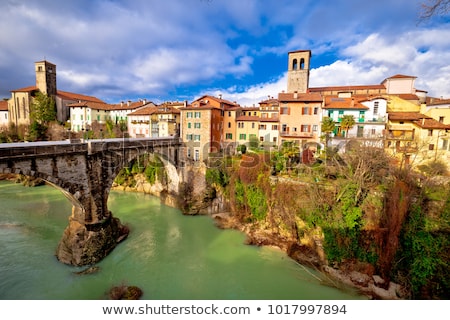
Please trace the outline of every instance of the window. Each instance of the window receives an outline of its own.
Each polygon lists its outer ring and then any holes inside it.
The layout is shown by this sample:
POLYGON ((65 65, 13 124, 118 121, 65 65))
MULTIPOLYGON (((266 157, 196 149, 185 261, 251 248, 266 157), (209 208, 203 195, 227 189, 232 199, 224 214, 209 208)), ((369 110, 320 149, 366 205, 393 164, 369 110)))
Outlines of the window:
POLYGON ((285 115, 289 115, 290 113, 289 111, 289 107, 281 107, 281 114, 285 115))
POLYGON ((187 112, 186 118, 187 117, 188 118, 192 118, 193 116, 193 112, 187 112))
POLYGON ((231 122, 228 122, 228 128, 231 128, 231 122))
POLYGON ((226 139, 228 140, 232 140, 232 133, 226 133, 226 139))
POLYGON ((190 130, 191 127, 191 123, 189 122, 187 126, 190 130))
POLYGON ((374 104, 373 114, 376 115, 378 115, 379 109, 379 102, 377 101, 375 101, 374 104))
POLYGON ((240 134, 239 137, 240 140, 246 140, 246 134, 240 134))
POLYGON ((83 115, 80 115, 80 120, 83 121, 83 115))
POLYGON ((284 124, 282 126, 282 132, 287 132, 288 130, 287 126, 288 125, 284 124))
POLYGON ((278 130, 278 125, 272 125, 272 130, 278 130))
POLYGON ((97 121, 100 121, 100 115, 97 115, 97 121))
POLYGON ((305 61, 303 57, 300 61, 300 69, 304 69, 305 63, 305 61))
POLYGON ((195 112, 194 114, 194 118, 200 118, 201 117, 201 113, 199 112, 195 112))
POLYGON ((297 127, 293 127, 293 132, 297 132, 297 127))
POLYGON ((319 131, 318 130, 318 125, 313 125, 312 127, 312 131, 315 132, 319 131))
POLYGON ((186 140, 189 141, 193 140, 193 135, 191 134, 187 134, 186 136, 186 140))
POLYGON ((187 150, 187 157, 190 158, 191 156, 191 150, 189 147, 187 150))
POLYGON ((201 128, 201 123, 194 123, 194 128, 199 129, 201 128))
POLYGON ((429 129, 428 132, 428 136, 433 136, 433 129, 429 129))
POLYGON ((255 128, 255 124, 256 123, 252 122, 252 128, 255 128))
POLYGON ((261 135, 259 139, 261 143, 262 142, 264 141, 264 137, 262 136, 261 135))
POLYGON ((447 150, 448 144, 448 140, 446 139, 445 138, 442 142, 442 148, 443 150, 447 150))
POLYGON ((276 143, 277 141, 277 137, 273 137, 273 142, 276 143))
POLYGON ((261 124, 260 126, 259 124, 259 129, 262 130, 266 130, 266 125, 265 124, 261 124))
POLYGON ((444 116, 440 116, 439 118, 439 122, 442 123, 444 122, 444 116))
POLYGON ((303 107, 302 110, 302 115, 308 115, 310 114, 310 110, 309 107, 303 107))
POLYGON ((301 128, 301 132, 309 132, 310 131, 309 128, 311 126, 307 125, 302 125, 301 128))
POLYGON ((313 112, 315 116, 316 114, 317 116, 319 108, 318 107, 314 107, 313 111, 314 110, 313 112))
POLYGON ((231 117, 231 111, 228 111, 228 116, 231 117))
POLYGON ((200 159, 199 154, 199 150, 197 149, 195 149, 194 159, 195 161, 199 161, 200 159))
POLYGON ((292 68, 293 70, 297 70, 298 66, 298 62, 297 59, 293 59, 292 68))
POLYGON ((194 141, 200 141, 200 135, 194 135, 194 141))

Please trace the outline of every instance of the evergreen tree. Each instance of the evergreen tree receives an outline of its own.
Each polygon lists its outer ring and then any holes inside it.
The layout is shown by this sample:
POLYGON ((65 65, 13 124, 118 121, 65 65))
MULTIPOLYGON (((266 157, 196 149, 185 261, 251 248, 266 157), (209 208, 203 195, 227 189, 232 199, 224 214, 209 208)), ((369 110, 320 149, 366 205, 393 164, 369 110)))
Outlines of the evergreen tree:
POLYGON ((41 125, 46 126, 52 121, 56 121, 56 111, 55 102, 53 98, 39 91, 36 94, 31 104, 30 116, 33 122, 37 122, 41 125))

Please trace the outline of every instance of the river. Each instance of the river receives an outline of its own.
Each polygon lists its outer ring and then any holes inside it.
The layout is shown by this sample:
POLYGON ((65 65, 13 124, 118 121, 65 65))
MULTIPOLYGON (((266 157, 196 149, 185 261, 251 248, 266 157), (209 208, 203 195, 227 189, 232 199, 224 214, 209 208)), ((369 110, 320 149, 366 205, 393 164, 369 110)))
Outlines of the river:
POLYGON ((62 299, 81 300, 108 299, 108 293, 111 287, 121 285, 136 285, 143 290, 142 299, 151 300, 237 300, 264 300, 323 299, 340 300, 365 298, 348 289, 337 289, 321 279, 321 275, 313 270, 302 267, 276 248, 248 246, 244 244, 245 235, 235 230, 220 230, 209 216, 185 216, 177 209, 162 205, 158 198, 140 193, 111 192, 108 205, 113 214, 131 229, 129 237, 115 248, 107 257, 96 265, 101 268, 97 273, 82 275, 74 274, 84 268, 65 265, 56 260, 55 251, 71 212, 71 205, 61 192, 49 186, 31 188, 5 181, 0 181, 0 300, 58 300, 62 299))

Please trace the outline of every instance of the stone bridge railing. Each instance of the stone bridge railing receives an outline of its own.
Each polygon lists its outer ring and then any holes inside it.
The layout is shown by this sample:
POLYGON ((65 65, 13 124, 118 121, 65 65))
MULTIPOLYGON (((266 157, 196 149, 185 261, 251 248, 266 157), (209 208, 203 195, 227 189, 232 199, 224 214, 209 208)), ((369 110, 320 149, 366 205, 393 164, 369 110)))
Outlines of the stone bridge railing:
POLYGON ((59 260, 67 264, 80 265, 92 264, 100 260, 114 248, 118 241, 126 236, 126 230, 117 218, 113 218, 107 207, 108 196, 113 182, 121 168, 144 153, 156 153, 163 157, 167 165, 177 167, 180 143, 179 138, 166 138, 142 139, 121 138, 117 139, 90 140, 82 142, 60 141, 4 144, 0 144, 0 173, 7 173, 20 174, 41 178, 60 188, 73 205, 72 214, 69 220, 69 224, 64 233, 57 250, 57 256, 59 260))

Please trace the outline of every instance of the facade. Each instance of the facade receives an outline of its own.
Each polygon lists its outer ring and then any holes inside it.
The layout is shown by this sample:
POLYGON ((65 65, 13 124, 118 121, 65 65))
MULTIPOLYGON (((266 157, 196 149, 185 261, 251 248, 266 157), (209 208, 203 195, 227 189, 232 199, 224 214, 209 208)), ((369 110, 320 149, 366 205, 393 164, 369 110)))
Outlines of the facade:
MULTIPOLYGON (((236 119, 237 123, 236 133, 237 145, 243 145, 250 146, 252 142, 257 143, 259 140, 259 124, 260 118, 257 111, 251 110, 253 111, 247 110, 248 111, 242 111, 242 114, 236 119), (250 114, 257 114, 255 115, 248 115, 250 114)), ((247 108, 242 108, 244 110, 247 108)))
POLYGON ((224 113, 223 135, 222 139, 223 143, 223 147, 230 153, 234 153, 234 151, 238 145, 237 140, 237 119, 241 114, 242 107, 236 106, 234 107, 229 107, 224 113))
POLYGON ((155 138, 160 137, 176 136, 179 134, 180 126, 180 111, 176 106, 169 102, 166 102, 158 106, 157 106, 152 103, 146 105, 129 114, 128 115, 128 133, 131 138, 135 138, 146 137, 146 138, 153 137, 155 138))
POLYGON ((78 103, 84 101, 99 103, 105 103, 102 101, 94 97, 58 90, 57 89, 57 82, 56 65, 46 60, 35 62, 35 72, 36 82, 35 86, 31 86, 11 91, 11 97, 8 101, 9 121, 17 127, 20 126, 27 126, 31 124, 30 111, 31 105, 35 94, 39 91, 53 98, 55 102, 57 120, 60 122, 66 122, 70 117, 70 111, 69 104, 78 103))
POLYGON ((450 99, 446 99, 428 98, 426 104, 422 104, 421 110, 420 112, 429 116, 441 123, 450 124, 450 99))
POLYGON ((8 103, 6 100, 2 100, 1 102, 0 100, 0 132, 8 129, 9 124, 9 120, 8 113, 9 115, 8 108, 8 103))
POLYGON ((309 87, 309 75, 311 54, 311 50, 299 50, 297 51, 292 51, 288 53, 288 77, 287 92, 290 93, 296 92, 299 93, 306 93, 309 87))
POLYGON ((285 142, 291 141, 298 145, 302 145, 311 142, 320 143, 320 137, 321 109, 323 97, 317 93, 306 93, 302 94, 298 93, 281 93, 278 95, 279 107, 279 124, 280 146, 285 142))
POLYGON ((72 132, 77 132, 89 130, 91 129, 93 125, 104 125, 108 120, 113 122, 116 125, 123 121, 126 125, 127 121, 127 115, 138 108, 146 105, 147 101, 142 101, 122 103, 113 105, 111 104, 87 101, 82 101, 67 105, 70 109, 70 123, 72 132))
POLYGON ((224 133, 224 118, 225 114, 228 110, 240 106, 237 104, 221 98, 208 95, 205 95, 192 102, 191 105, 178 109, 181 111, 181 129, 180 136, 186 147, 183 155, 187 158, 196 161, 202 161, 207 159, 210 153, 219 152, 226 146, 223 141, 224 133))

